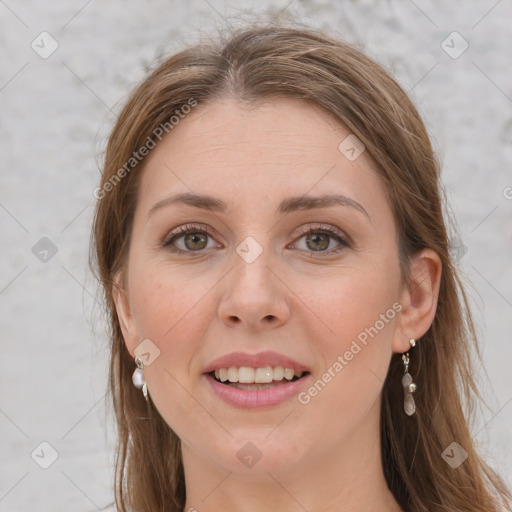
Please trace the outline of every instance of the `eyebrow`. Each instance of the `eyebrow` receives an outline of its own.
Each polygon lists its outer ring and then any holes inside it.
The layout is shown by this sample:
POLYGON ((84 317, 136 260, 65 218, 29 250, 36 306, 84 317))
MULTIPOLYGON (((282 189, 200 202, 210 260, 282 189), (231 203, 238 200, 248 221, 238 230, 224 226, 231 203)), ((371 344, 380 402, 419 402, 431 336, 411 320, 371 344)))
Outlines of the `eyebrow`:
MULTIPOLYGON (((287 198, 282 201, 278 208, 278 213, 283 214, 291 213, 296 211, 323 208, 333 206, 346 206, 354 208, 371 220, 369 215, 361 204, 351 198, 338 194, 312 197, 310 196, 296 196, 287 198)), ((182 193, 164 199, 154 204, 148 212, 147 216, 148 218, 158 210, 164 207, 175 204, 182 204, 215 212, 224 213, 228 210, 228 205, 220 199, 207 195, 203 195, 192 193, 182 193)))

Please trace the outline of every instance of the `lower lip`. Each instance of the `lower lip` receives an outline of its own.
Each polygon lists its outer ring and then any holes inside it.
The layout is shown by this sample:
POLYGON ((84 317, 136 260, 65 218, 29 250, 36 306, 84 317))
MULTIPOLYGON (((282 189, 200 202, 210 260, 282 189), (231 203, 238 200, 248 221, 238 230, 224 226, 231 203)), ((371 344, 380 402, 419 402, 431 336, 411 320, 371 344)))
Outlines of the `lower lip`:
POLYGON ((217 396, 227 403, 234 406, 242 408, 254 408, 272 406, 283 402, 298 394, 304 386, 310 375, 309 374, 293 382, 289 382, 285 384, 278 384, 271 388, 250 390, 244 390, 232 387, 221 383, 217 381, 209 374, 202 375, 207 381, 217 396))

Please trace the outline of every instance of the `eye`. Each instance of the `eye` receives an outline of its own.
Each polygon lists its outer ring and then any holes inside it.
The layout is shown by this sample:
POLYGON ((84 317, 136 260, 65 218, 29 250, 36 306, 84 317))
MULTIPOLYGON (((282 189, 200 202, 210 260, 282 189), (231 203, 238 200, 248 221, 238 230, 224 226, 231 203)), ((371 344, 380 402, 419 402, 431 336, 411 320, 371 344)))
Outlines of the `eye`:
POLYGON ((172 252, 179 253, 200 252, 205 249, 211 248, 213 246, 208 246, 208 239, 211 235, 211 230, 208 226, 188 225, 183 225, 171 232, 169 237, 162 243, 162 247, 164 247, 172 252), (176 246, 180 242, 180 246, 176 247, 176 246))
POLYGON ((323 225, 319 225, 315 227, 308 227, 299 229, 303 235, 298 240, 305 239, 306 248, 304 250, 316 253, 325 253, 330 254, 337 253, 349 246, 349 242, 345 236, 339 231, 331 226, 323 225), (333 249, 327 250, 331 245, 332 238, 339 244, 333 249))
MULTIPOLYGON (((216 246, 214 245, 209 245, 209 240, 212 236, 212 230, 207 226, 203 226, 190 224, 179 227, 172 231, 162 244, 163 247, 175 253, 199 253, 205 250, 216 246)), ((314 227, 298 228, 302 235, 298 240, 305 239, 306 248, 301 250, 308 251, 314 253, 325 253, 330 254, 337 253, 345 248, 351 246, 348 240, 339 230, 327 225, 318 225, 314 227), (329 250, 333 239, 339 244, 329 250)))

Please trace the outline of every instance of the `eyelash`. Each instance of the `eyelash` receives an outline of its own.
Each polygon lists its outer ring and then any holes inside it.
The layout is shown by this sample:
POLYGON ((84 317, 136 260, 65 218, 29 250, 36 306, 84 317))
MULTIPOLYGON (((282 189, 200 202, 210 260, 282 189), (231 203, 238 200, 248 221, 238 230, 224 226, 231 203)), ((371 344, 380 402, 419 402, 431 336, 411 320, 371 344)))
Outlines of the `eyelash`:
MULTIPOLYGON (((207 226, 203 226, 192 224, 188 224, 179 227, 170 233, 170 235, 162 242, 161 246, 174 253, 183 254, 200 254, 205 250, 195 251, 185 251, 172 246, 173 242, 185 235, 191 233, 201 233, 209 235, 213 238, 213 231, 207 226)), ((330 235, 338 241, 340 245, 336 248, 328 251, 308 251, 313 254, 326 255, 330 255, 335 254, 350 246, 349 240, 337 230, 327 225, 320 224, 314 227, 299 228, 300 237, 297 240, 310 233, 317 233, 330 235)))

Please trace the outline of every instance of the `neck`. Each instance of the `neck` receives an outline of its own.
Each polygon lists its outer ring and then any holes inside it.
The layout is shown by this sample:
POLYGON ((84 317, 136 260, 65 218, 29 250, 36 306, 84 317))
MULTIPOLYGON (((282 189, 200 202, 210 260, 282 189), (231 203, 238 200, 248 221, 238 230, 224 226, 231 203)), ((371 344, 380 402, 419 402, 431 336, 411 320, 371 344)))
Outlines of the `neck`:
POLYGON ((358 512, 377 509, 381 512, 402 512, 387 486, 382 468, 379 429, 378 407, 364 423, 340 444, 340 448, 323 453, 314 452, 307 464, 302 464, 296 473, 289 468, 277 469, 267 468, 251 474, 251 478, 222 468, 194 452, 188 445, 182 445, 187 497, 184 511, 204 510, 228 512, 243 511, 279 510, 283 512, 306 510, 310 512, 358 512))

